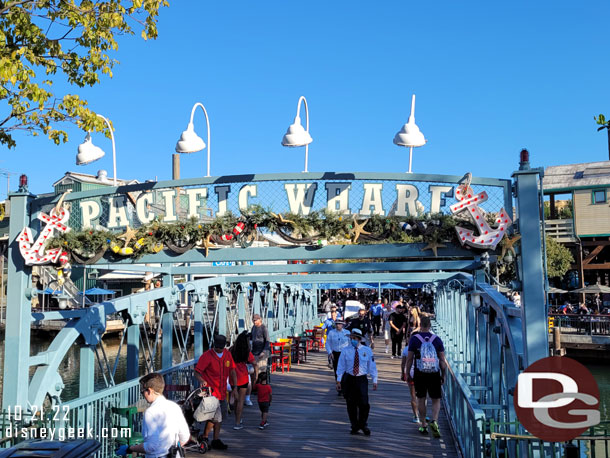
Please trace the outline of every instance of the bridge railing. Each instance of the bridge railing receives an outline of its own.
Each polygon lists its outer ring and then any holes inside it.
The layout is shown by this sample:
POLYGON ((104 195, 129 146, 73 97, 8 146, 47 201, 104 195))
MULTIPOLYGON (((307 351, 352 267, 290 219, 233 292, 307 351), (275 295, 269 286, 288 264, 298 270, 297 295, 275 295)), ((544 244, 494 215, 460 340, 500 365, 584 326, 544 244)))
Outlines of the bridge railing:
POLYGON ((447 376, 444 386, 444 402, 450 423, 464 456, 469 457, 482 457, 484 438, 484 431, 482 427, 485 421, 485 414, 473 396, 465 380, 450 364, 448 367, 447 376))
POLYGON ((488 438, 485 449, 487 457, 496 458, 511 456, 509 450, 513 451, 515 458, 535 456, 545 457, 549 456, 605 458, 610 457, 610 421, 604 421, 588 430, 571 442, 546 442, 528 434, 515 434, 514 431, 524 431, 518 421, 510 422, 496 422, 491 419, 485 423, 488 438))

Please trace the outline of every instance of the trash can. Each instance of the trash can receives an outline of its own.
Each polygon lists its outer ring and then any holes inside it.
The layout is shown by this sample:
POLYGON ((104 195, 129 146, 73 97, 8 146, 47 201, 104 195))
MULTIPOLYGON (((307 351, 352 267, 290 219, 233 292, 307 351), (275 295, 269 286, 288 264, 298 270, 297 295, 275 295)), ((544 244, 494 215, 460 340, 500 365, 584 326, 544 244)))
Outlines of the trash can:
POLYGON ((22 457, 35 458, 48 458, 52 456, 54 458, 85 458, 93 456, 101 447, 100 441, 89 439, 79 439, 66 441, 36 440, 32 440, 24 441, 9 449, 4 450, 0 450, 0 458, 18 458, 22 457))

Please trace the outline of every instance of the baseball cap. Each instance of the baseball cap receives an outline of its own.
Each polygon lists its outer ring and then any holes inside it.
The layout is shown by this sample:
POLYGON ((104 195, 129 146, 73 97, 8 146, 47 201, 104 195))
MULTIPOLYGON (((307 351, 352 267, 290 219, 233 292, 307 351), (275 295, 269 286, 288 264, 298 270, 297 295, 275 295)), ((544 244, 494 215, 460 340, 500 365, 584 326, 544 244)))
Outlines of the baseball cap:
POLYGON ((224 348, 226 345, 226 337, 223 335, 216 335, 214 338, 214 342, 213 344, 214 348, 224 348))
POLYGON ((252 318, 253 322, 258 320, 262 320, 261 316, 258 314, 254 314, 252 318))

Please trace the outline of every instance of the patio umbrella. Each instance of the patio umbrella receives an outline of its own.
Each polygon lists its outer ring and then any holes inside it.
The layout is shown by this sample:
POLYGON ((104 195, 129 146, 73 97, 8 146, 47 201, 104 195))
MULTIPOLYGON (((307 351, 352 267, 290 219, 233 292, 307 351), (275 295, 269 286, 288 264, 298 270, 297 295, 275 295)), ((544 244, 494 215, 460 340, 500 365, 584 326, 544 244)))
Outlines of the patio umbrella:
POLYGON ((85 295, 112 295, 116 294, 115 291, 114 291, 109 290, 101 288, 95 287, 89 289, 85 291, 85 295))
POLYGON ((552 294, 561 294, 568 293, 568 291, 558 288, 553 287, 549 287, 547 293, 552 294))
POLYGON ((570 292, 578 293, 593 294, 597 293, 606 294, 610 294, 610 287, 597 283, 597 284, 578 289, 572 291, 570 292))

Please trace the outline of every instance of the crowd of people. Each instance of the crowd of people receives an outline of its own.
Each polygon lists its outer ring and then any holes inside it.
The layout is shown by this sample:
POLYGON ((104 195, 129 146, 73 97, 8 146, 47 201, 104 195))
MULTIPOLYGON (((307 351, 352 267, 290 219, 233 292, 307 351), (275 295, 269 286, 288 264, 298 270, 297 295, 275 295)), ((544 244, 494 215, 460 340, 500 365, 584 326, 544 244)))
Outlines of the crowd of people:
POLYGON ((190 443, 201 443, 199 449, 203 451, 210 449, 227 450, 229 446, 220 439, 222 425, 229 417, 230 410, 235 416, 234 430, 240 430, 244 428, 242 417, 244 406, 252 406, 251 393, 256 391, 261 420, 257 428, 264 430, 269 426, 268 416, 272 399, 272 388, 269 384, 266 369, 270 346, 268 331, 263 324, 260 315, 254 314, 252 331, 245 331, 238 335, 231 347, 227 349, 227 338, 223 335, 215 335, 210 349, 202 354, 194 368, 194 376, 200 387, 201 397, 209 396, 213 403, 201 403, 203 416, 189 425, 186 420, 183 409, 175 403, 165 398, 164 394, 165 384, 163 376, 157 373, 148 374, 140 380, 141 394, 149 405, 143 415, 143 443, 120 447, 115 453, 120 456, 136 453, 143 453, 147 457, 156 458, 181 455, 171 455, 171 448, 184 446, 190 443), (197 441, 191 436, 195 429, 197 441))
MULTIPOLYGON (((373 351, 377 339, 385 343, 385 353, 392 352, 391 358, 401 358, 400 379, 409 385, 414 422, 418 423, 420 433, 425 434, 430 430, 435 438, 441 435, 437 421, 440 408, 441 389, 447 368, 442 340, 430 331, 429 307, 424 312, 419 304, 409 297, 390 302, 389 298, 376 299, 361 305, 355 314, 346 317, 345 303, 348 297, 335 304, 325 299, 322 305, 327 315, 322 327, 326 332, 325 346, 330 366, 334 372, 337 395, 344 396, 351 428, 349 433, 371 435, 368 420, 370 408, 368 393, 368 376, 372 379, 373 390, 377 389, 378 379, 377 368, 373 351), (432 407, 428 416, 427 401, 430 397, 432 407)), ((201 402, 204 414, 200 419, 197 441, 204 444, 204 449, 226 450, 229 446, 221 440, 221 429, 231 410, 235 417, 234 430, 244 429, 243 414, 244 406, 252 406, 251 393, 256 392, 261 418, 258 428, 264 430, 269 426, 268 418, 272 397, 272 389, 267 380, 267 362, 270 350, 269 334, 259 315, 253 315, 253 329, 240 333, 229 349, 224 335, 214 336, 211 348, 200 357, 194 369, 194 376, 200 386, 201 396, 208 396, 211 402, 201 402)), ((117 455, 143 453, 148 457, 167 457, 173 447, 183 446, 192 441, 193 425, 187 423, 182 409, 164 396, 164 380, 162 375, 152 372, 140 380, 141 393, 149 405, 143 416, 143 443, 119 448, 117 455)))
POLYGON ((357 313, 344 319, 348 312, 343 306, 350 298, 332 303, 328 297, 323 297, 322 310, 328 314, 322 326, 327 332, 326 344, 329 365, 334 371, 337 393, 345 397, 352 435, 361 431, 366 435, 372 434, 367 424, 370 407, 368 399, 368 384, 367 375, 372 378, 373 390, 377 390, 378 376, 374 355, 375 339, 383 337, 386 355, 391 351, 391 359, 401 358, 400 379, 409 385, 413 418, 421 434, 428 434, 430 430, 435 438, 441 437, 438 421, 442 388, 447 368, 442 339, 431 332, 430 306, 423 307, 414 299, 401 297, 397 300, 390 302, 389 298, 377 299, 362 304, 357 313), (427 412, 427 399, 431 399, 431 412, 427 412))

